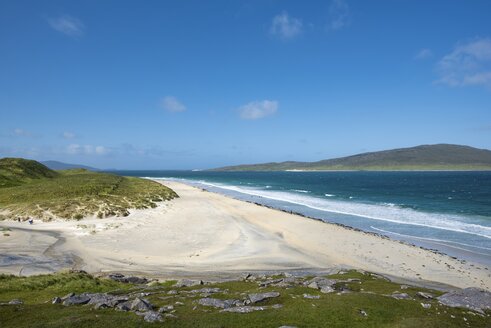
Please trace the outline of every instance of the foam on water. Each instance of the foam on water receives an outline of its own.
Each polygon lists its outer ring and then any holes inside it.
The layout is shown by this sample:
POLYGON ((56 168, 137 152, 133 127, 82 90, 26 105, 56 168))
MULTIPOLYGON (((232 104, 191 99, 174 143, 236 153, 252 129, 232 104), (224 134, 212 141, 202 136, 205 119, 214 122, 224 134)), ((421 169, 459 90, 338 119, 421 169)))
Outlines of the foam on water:
MULTIPOLYGON (((491 239, 491 227, 473 223, 468 223, 469 219, 464 216, 436 213, 429 213, 417 211, 410 208, 405 208, 391 203, 381 204, 369 204, 346 201, 330 200, 290 192, 267 190, 255 188, 247 188, 221 184, 213 183, 202 180, 198 182, 203 185, 237 192, 248 195, 262 197, 268 199, 286 202, 307 207, 313 209, 321 211, 357 216, 369 219, 389 222, 401 224, 426 227, 475 235, 491 239)), ((195 183, 198 181, 187 181, 195 183)))

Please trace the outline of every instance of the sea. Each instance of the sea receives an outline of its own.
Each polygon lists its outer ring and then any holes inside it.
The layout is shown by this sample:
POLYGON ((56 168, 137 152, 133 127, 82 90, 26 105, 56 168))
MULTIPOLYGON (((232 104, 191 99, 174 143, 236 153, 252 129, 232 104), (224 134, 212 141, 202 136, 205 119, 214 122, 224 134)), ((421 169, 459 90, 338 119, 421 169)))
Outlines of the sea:
POLYGON ((258 203, 279 209, 298 213, 327 222, 336 223, 438 251, 458 258, 491 266, 491 172, 367 172, 363 171, 347 172, 230 172, 195 171, 114 171, 118 174, 156 179, 169 179, 182 182, 242 200, 258 203))

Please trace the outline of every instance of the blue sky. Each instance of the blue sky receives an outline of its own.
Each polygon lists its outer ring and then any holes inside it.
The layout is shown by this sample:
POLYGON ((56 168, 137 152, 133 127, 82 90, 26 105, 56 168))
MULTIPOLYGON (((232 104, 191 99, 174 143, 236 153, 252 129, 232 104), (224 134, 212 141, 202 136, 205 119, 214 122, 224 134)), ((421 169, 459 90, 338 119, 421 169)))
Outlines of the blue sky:
POLYGON ((491 149, 491 0, 422 1, 406 0, 366 1, 362 0, 286 1, 36 1, 12 0, 0 2, 0 156, 19 157, 87 164, 102 168, 137 169, 193 169, 235 164, 291 160, 311 161, 369 151, 436 143, 456 143, 491 149))

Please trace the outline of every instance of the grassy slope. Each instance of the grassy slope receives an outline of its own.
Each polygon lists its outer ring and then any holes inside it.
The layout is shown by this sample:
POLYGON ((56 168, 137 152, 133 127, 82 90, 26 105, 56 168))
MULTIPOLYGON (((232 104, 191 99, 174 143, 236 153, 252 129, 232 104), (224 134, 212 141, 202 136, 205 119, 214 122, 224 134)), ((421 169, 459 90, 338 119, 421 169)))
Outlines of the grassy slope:
MULTIPOLYGON (((175 306, 177 318, 166 318, 163 323, 149 324, 133 313, 118 312, 112 309, 94 310, 89 306, 68 306, 50 304, 49 300, 56 296, 63 296, 70 292, 104 292, 125 293, 131 288, 135 291, 145 291, 145 287, 139 287, 118 283, 104 279, 95 279, 88 275, 75 273, 27 277, 0 276, 0 302, 6 302, 14 298, 24 299, 25 304, 0 306, 0 321, 2 327, 65 327, 69 321, 71 327, 144 327, 148 326, 183 327, 276 327, 283 325, 304 327, 489 327, 491 322, 489 316, 483 317, 470 313, 464 309, 444 307, 433 300, 421 300, 415 294, 426 289, 410 287, 401 291, 399 285, 369 275, 353 271, 338 277, 342 279, 351 278, 360 278, 361 282, 345 283, 353 292, 339 295, 335 293, 323 294, 315 290, 299 286, 287 289, 277 287, 259 288, 256 282, 229 282, 214 284, 207 287, 218 287, 224 290, 228 289, 228 294, 215 294, 211 297, 225 299, 242 297, 241 293, 280 291, 281 297, 261 303, 265 305, 284 304, 283 308, 255 312, 247 314, 221 313, 217 309, 196 306, 195 300, 202 297, 183 293, 170 297, 166 292, 172 289, 172 281, 154 286, 148 291, 153 293, 146 298, 157 307, 173 304, 177 301, 184 302, 183 306, 175 306), (415 300, 397 300, 385 295, 395 291, 405 292, 412 296, 415 300), (320 299, 306 299, 301 296, 305 293, 319 295, 320 299), (423 309, 421 302, 433 304, 430 309, 423 309), (360 309, 368 313, 367 317, 360 315, 360 309)), ((201 288, 199 287, 179 288, 180 291, 201 288)), ((431 290, 436 296, 441 293, 431 290)))
POLYGON ((384 151, 365 153, 346 157, 320 161, 316 162, 287 162, 232 166, 216 169, 219 171, 262 171, 285 170, 388 170, 491 170, 491 151, 464 146, 456 145, 439 144, 437 145, 426 145, 409 148, 396 149, 384 151))
MULTIPOLYGON (((158 183, 148 180, 130 177, 123 177, 111 174, 90 172, 83 170, 51 171, 40 164, 35 162, 21 162, 21 166, 24 170, 16 175, 12 174, 2 180, 10 183, 0 187, 0 208, 12 212, 12 216, 25 218, 30 215, 48 220, 54 217, 59 217, 69 219, 79 219, 85 216, 92 215, 103 217, 117 215, 126 216, 129 208, 147 208, 156 206, 155 202, 171 199, 178 196, 172 190, 158 183), (32 165, 34 169, 27 172, 25 168, 26 164, 32 165)), ((20 171, 9 169, 7 173, 20 171)))
POLYGON ((0 188, 5 187, 18 186, 35 180, 47 178, 53 178, 58 176, 57 172, 53 171, 36 161, 17 158, 4 158, 0 160, 0 188))

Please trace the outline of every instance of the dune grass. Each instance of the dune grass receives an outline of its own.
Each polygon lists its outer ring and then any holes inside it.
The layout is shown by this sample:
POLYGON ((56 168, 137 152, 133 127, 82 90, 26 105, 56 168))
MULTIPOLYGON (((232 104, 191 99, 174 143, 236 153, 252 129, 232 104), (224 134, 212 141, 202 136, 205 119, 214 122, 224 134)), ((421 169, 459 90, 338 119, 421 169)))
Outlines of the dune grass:
POLYGON ((98 279, 86 274, 76 273, 68 273, 28 277, 0 276, 0 302, 7 302, 14 298, 24 300, 24 305, 8 305, 0 306, 0 321, 2 327, 66 327, 69 322, 70 327, 157 327, 277 327, 284 325, 305 327, 490 327, 490 316, 476 314, 465 309, 451 308, 441 305, 435 300, 423 300, 416 295, 418 291, 430 292, 437 296, 441 292, 414 287, 401 289, 401 285, 393 283, 369 274, 352 271, 342 275, 343 279, 356 278, 361 281, 345 283, 343 287, 351 292, 341 294, 337 293, 324 294, 307 287, 297 286, 290 288, 271 287, 259 288, 257 282, 245 281, 234 281, 210 284, 205 287, 217 287, 223 290, 223 294, 215 294, 211 297, 223 299, 240 298, 249 293, 273 291, 280 291, 280 297, 265 301, 262 305, 283 304, 281 308, 254 312, 246 314, 232 313, 222 313, 217 309, 200 306, 196 301, 200 298, 199 294, 190 294, 185 292, 203 287, 191 287, 177 288, 180 293, 173 295, 166 294, 172 289, 173 281, 145 286, 118 283, 107 279, 98 279), (144 322, 142 318, 132 313, 119 312, 112 309, 95 310, 90 306, 72 306, 68 307, 58 304, 51 304, 50 300, 56 296, 62 296, 70 292, 108 292, 117 294, 145 292, 151 293, 146 298, 157 307, 174 304, 176 318, 164 318, 164 322, 151 324, 144 322), (412 296, 413 300, 398 300, 388 296, 394 292, 404 292, 412 296), (318 295, 320 299, 307 299, 302 296, 306 293, 312 295, 318 295), (422 307, 422 302, 431 304, 431 308, 427 309, 422 307), (361 314, 362 309, 368 316, 361 314), (183 305, 175 305, 179 301, 183 305))
POLYGON ((9 212, 8 217, 25 219, 29 217, 40 218, 44 220, 49 220, 53 218, 80 219, 86 216, 96 215, 101 218, 117 215, 124 216, 129 214, 128 210, 132 208, 141 209, 155 207, 157 202, 171 199, 177 197, 177 193, 166 187, 153 181, 131 177, 123 177, 111 174, 91 172, 85 170, 78 169, 74 170, 57 171, 55 177, 32 179, 26 183, 14 186, 0 188, 0 208, 9 212))

